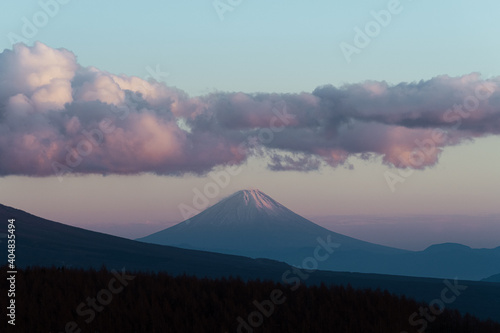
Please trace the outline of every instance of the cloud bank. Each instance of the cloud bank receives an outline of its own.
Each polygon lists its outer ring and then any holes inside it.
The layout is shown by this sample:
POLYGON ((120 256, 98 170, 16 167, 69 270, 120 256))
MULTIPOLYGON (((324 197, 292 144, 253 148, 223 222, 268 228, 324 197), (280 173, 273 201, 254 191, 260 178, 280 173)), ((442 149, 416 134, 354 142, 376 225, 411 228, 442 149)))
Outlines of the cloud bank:
POLYGON ((155 81, 113 74, 95 68, 79 66, 75 55, 67 50, 50 48, 40 42, 30 48, 20 43, 0 54, 0 175, 59 176, 69 172, 81 174, 134 174, 150 172, 163 175, 202 174, 217 166, 242 164, 251 156, 267 159, 270 170, 289 170, 308 171, 327 166, 349 165, 348 158, 353 155, 367 160, 380 156, 384 163, 400 168, 423 168, 434 165, 443 149, 478 137, 500 134, 500 77, 484 80, 476 73, 457 77, 441 76, 425 81, 393 85, 372 81, 335 87, 330 85, 318 87, 311 93, 290 94, 222 92, 192 98, 180 90, 155 81))

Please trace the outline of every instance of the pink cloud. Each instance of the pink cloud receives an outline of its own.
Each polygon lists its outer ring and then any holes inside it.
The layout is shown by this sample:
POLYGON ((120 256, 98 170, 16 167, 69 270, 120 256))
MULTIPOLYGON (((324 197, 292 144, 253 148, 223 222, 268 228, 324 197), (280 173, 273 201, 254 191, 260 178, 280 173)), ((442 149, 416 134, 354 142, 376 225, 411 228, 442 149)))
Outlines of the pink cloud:
POLYGON ((267 158, 270 170, 293 170, 306 171, 345 164, 350 156, 365 158, 380 155, 384 163, 403 168, 424 168, 438 163, 440 154, 447 147, 482 136, 500 134, 500 78, 484 79, 477 73, 456 77, 440 76, 427 81, 390 85, 385 82, 370 81, 338 87, 322 86, 310 93, 293 94, 222 92, 192 98, 181 90, 153 81, 147 81, 137 77, 119 76, 91 67, 80 67, 74 54, 64 49, 54 49, 40 43, 30 47, 20 44, 0 55, 0 174, 46 176, 71 172, 82 174, 97 173, 132 174, 146 172, 175 175, 206 172, 217 166, 242 163, 250 156, 267 158))

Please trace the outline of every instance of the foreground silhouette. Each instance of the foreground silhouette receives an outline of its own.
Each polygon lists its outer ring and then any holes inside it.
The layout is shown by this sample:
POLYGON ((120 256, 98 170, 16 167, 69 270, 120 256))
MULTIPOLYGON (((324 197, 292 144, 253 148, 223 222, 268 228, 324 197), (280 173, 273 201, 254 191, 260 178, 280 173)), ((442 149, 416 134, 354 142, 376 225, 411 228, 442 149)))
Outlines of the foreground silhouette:
MULTIPOLYGON (((81 332, 122 332, 237 332, 240 325, 240 332, 338 332, 414 332, 423 327, 422 323, 410 325, 409 316, 428 304, 420 303, 379 290, 357 290, 350 287, 320 285, 307 287, 281 284, 269 281, 256 280, 245 282, 237 278, 207 279, 185 276, 173 277, 165 273, 143 273, 108 270, 103 267, 99 270, 36 267, 19 270, 17 275, 16 298, 16 332, 81 332)), ((458 311, 446 310, 426 323, 425 332, 478 332, 487 333, 500 332, 500 324, 489 321, 481 321, 469 315, 462 316, 458 311)), ((8 333, 6 321, 2 320, 0 331, 8 333)), ((7 285, 3 278, 0 293, 6 293, 7 285)), ((0 306, 6 307, 6 298, 2 296, 0 306)))

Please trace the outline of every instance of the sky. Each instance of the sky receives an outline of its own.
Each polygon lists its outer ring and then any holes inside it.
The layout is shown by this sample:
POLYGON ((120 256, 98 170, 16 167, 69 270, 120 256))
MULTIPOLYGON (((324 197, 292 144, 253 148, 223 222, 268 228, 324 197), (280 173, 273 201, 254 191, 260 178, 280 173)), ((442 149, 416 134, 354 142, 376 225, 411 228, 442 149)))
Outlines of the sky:
POLYGON ((499 247, 500 215, 500 158, 497 152, 500 142, 500 75, 497 64, 500 45, 494 42, 500 29, 496 16, 500 3, 492 1, 322 1, 152 1, 144 2, 42 0, 11 3, 0 14, 0 202, 53 220, 131 238, 140 237, 179 222, 241 188, 257 188, 298 213, 330 229, 366 240, 416 250, 438 242, 458 242, 475 247, 499 247))

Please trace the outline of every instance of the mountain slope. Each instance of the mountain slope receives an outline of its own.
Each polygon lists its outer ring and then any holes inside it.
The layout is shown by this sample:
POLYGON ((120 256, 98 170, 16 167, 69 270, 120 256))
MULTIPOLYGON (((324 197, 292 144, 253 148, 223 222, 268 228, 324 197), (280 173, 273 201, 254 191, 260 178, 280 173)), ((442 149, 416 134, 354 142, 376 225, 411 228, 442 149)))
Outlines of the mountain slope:
MULTIPOLYGON (((0 217, 4 230, 6 230, 7 219, 15 218, 16 252, 16 266, 25 267, 34 265, 49 266, 53 265, 60 266, 86 268, 90 267, 99 268, 102 264, 109 268, 120 269, 124 267, 128 270, 157 271, 166 271, 174 275, 185 273, 202 277, 219 277, 231 275, 238 275, 244 278, 261 277, 268 277, 273 279, 289 266, 268 260, 257 260, 236 256, 211 253, 143 243, 66 225, 41 218, 11 207, 0 205, 0 217)), ((5 246, 6 238, 0 238, 0 246, 5 246)))
POLYGON ((338 244, 334 254, 329 257, 327 261, 321 262, 319 268, 328 270, 430 277, 439 277, 478 280, 498 272, 500 263, 500 252, 496 249, 474 249, 458 244, 448 244, 434 245, 423 251, 408 251, 374 244, 349 237, 326 229, 298 215, 258 190, 244 190, 235 193, 190 219, 169 228, 139 239, 144 242, 247 256, 255 258, 263 257, 286 262, 292 265, 301 267, 306 259, 315 253, 319 238, 325 241, 330 237, 331 241, 338 244))

